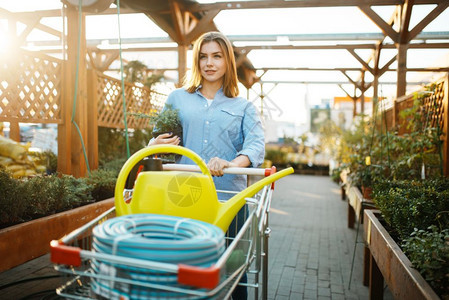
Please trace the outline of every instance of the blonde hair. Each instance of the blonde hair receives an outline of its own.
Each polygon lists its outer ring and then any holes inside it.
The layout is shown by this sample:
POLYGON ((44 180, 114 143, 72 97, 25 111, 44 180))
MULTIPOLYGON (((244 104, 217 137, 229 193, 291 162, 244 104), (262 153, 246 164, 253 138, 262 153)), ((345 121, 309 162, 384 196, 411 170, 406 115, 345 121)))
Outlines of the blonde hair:
POLYGON ((226 64, 226 71, 223 78, 223 92, 227 97, 232 98, 237 97, 239 93, 235 58, 231 42, 220 32, 209 32, 200 36, 195 42, 193 48, 193 58, 190 78, 186 78, 184 82, 184 88, 190 93, 195 92, 202 82, 202 77, 199 65, 199 56, 202 45, 211 42, 217 42, 222 50, 226 64))

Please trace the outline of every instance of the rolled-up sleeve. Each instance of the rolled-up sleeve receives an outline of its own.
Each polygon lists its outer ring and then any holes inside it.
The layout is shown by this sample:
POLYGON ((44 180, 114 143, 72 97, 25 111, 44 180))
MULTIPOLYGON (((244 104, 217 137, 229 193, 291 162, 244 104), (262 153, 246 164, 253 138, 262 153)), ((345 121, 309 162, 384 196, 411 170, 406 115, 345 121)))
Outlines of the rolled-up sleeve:
POLYGON ((264 162, 265 149, 264 132, 262 124, 259 116, 255 107, 252 103, 248 102, 245 112, 242 125, 243 136, 244 138, 242 150, 237 153, 237 155, 245 155, 249 158, 252 167, 258 167, 264 162))

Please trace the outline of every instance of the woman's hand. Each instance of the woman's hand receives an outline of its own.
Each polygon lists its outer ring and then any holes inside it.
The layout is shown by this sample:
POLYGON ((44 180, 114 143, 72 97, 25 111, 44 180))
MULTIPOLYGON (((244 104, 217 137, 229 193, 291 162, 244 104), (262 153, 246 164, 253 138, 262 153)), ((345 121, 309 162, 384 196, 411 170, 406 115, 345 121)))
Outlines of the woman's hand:
POLYGON ((246 167, 250 166, 251 163, 247 155, 239 155, 234 159, 230 162, 220 158, 216 157, 211 158, 211 159, 207 165, 212 176, 218 176, 220 177, 224 175, 224 170, 225 168, 234 167, 246 167))
POLYGON ((177 145, 180 143, 180 139, 178 136, 174 136, 172 137, 173 134, 171 133, 164 133, 154 138, 149 141, 148 146, 151 146, 161 144, 166 144, 177 145))
POLYGON ((211 158, 207 165, 208 168, 212 176, 218 176, 220 177, 224 175, 224 173, 223 169, 226 168, 231 167, 235 167, 231 162, 221 159, 217 157, 212 157, 214 158, 211 158))

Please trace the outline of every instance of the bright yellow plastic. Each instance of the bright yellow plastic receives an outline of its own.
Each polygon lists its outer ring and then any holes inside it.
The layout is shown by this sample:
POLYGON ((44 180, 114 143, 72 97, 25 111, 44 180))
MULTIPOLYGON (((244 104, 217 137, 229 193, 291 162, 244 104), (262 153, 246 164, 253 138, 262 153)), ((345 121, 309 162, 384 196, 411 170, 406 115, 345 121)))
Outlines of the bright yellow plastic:
POLYGON ((129 158, 120 171, 115 188, 115 202, 117 216, 138 213, 149 213, 169 215, 196 219, 216 225, 226 232, 233 219, 245 202, 245 198, 253 196, 264 186, 284 176, 293 172, 292 168, 287 169, 269 176, 254 184, 222 204, 218 201, 215 187, 209 171, 203 160, 195 153, 187 148, 171 145, 156 145, 142 149, 129 158), (192 172, 170 171, 144 171, 139 174, 135 183, 132 200, 126 204, 123 198, 123 192, 126 180, 133 167, 141 160, 146 157, 158 153, 174 153, 186 156, 196 163, 200 168, 202 174, 192 172))

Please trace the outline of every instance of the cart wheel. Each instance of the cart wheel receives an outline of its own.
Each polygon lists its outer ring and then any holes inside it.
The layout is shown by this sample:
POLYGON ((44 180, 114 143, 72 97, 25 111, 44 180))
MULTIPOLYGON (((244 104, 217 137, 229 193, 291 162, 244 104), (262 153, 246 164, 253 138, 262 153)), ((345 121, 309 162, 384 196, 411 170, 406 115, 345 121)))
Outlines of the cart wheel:
POLYGON ((128 177, 131 171, 137 163, 138 163, 144 158, 148 156, 160 153, 172 153, 182 155, 188 157, 198 165, 202 173, 203 174, 209 177, 210 181, 213 181, 212 177, 207 166, 203 160, 196 153, 189 149, 184 147, 172 145, 154 145, 140 150, 131 156, 125 163, 119 173, 116 184, 115 191, 115 205, 118 211, 126 211, 127 209, 124 197, 129 198, 125 195, 132 195, 132 190, 125 190, 125 185, 128 177))

